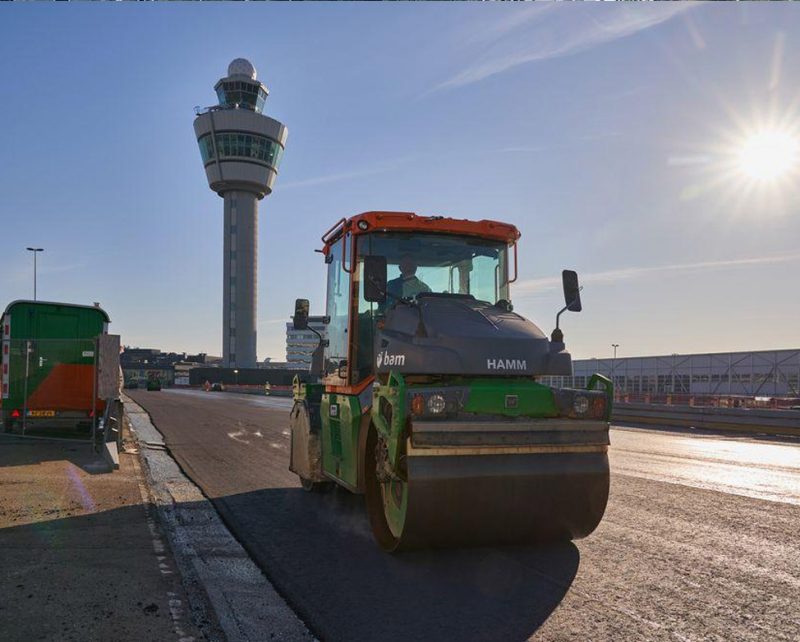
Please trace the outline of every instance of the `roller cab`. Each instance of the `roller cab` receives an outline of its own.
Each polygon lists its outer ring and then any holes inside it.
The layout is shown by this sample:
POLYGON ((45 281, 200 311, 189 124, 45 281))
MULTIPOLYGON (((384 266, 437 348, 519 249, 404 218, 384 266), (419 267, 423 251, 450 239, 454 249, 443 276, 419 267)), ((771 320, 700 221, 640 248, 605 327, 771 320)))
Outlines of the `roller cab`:
MULTIPOLYGON (((295 404, 290 416, 292 449, 290 466, 307 490, 326 490, 334 483, 365 496, 371 527, 378 543, 387 551, 424 547, 534 542, 585 537, 597 527, 605 511, 609 484, 608 450, 612 389, 610 380, 595 374, 585 391, 543 385, 542 376, 573 374, 558 320, 563 311, 580 311, 580 289, 574 272, 564 271, 565 307, 558 313, 556 327, 549 339, 537 326, 514 311, 509 286, 516 278, 517 229, 496 221, 469 221, 387 212, 368 212, 340 222, 322 237, 327 270, 326 337, 321 337, 313 368, 319 383, 295 384, 295 404)), ((296 328, 307 327, 308 301, 298 299, 294 319, 296 328)))

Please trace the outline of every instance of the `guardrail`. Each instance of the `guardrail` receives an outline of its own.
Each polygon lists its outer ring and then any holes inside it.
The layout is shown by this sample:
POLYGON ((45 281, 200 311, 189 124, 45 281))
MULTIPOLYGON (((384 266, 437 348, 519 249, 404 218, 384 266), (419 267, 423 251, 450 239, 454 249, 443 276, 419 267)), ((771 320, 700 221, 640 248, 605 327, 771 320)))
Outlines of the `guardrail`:
POLYGON ((627 392, 623 390, 615 389, 615 402, 622 403, 638 403, 658 405, 666 405, 704 407, 774 409, 800 409, 800 398, 794 397, 758 396, 746 395, 670 393, 665 392, 657 393, 627 392))
POLYGON ((734 431, 780 435, 800 436, 800 410, 777 410, 757 408, 729 408, 711 407, 673 406, 636 403, 624 403, 616 402, 613 409, 612 421, 618 422, 666 426, 691 427, 712 430, 734 431))

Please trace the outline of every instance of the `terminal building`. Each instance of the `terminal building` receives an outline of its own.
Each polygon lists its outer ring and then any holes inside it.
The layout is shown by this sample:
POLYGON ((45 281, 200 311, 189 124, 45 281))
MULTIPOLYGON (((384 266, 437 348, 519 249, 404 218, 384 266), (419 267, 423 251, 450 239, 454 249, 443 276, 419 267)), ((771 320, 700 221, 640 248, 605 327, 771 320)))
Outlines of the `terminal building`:
POLYGON ((312 356, 319 343, 319 336, 313 332, 312 328, 322 336, 323 340, 327 338, 327 327, 322 316, 309 316, 308 323, 308 329, 302 330, 295 330, 291 322, 286 324, 286 360, 289 368, 309 370, 311 366, 312 356))
POLYGON ((563 385, 583 388, 593 373, 599 373, 613 379, 617 394, 644 395, 663 395, 661 394, 800 398, 800 349, 779 350, 694 354, 676 354, 655 356, 597 359, 577 359, 573 361, 574 377, 547 377, 542 380, 549 385, 563 385))

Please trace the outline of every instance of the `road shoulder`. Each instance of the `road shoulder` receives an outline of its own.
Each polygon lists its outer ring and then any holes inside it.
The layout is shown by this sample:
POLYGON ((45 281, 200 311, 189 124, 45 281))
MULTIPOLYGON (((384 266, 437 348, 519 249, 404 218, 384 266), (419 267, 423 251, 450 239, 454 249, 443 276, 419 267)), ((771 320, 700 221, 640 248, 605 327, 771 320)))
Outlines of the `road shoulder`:
POLYGON ((189 619, 185 610, 186 598, 173 561, 163 544, 146 496, 142 494, 143 476, 138 457, 130 453, 120 455, 120 468, 112 472, 87 442, 42 440, 0 434, 0 595, 0 629, 4 640, 175 640, 189 642, 202 636, 189 619))
POLYGON ((126 419, 139 445, 150 492, 188 592, 193 618, 210 638, 223 637, 229 641, 277 639, 289 641, 314 640, 312 636, 224 524, 213 506, 196 486, 185 476, 169 453, 163 439, 144 409, 126 396, 124 400, 126 419))

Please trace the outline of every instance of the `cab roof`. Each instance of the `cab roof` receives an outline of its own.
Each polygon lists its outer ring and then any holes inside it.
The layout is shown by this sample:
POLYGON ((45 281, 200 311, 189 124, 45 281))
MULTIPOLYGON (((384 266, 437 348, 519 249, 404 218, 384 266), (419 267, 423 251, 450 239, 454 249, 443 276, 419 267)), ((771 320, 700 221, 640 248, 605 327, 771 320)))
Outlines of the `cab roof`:
POLYGON ((331 245, 348 232, 355 236, 376 231, 427 232, 460 235, 503 241, 509 244, 515 243, 522 235, 514 225, 497 221, 484 219, 476 221, 439 216, 421 216, 411 212, 371 211, 355 215, 349 218, 343 218, 339 221, 322 236, 323 253, 327 254, 331 245))
POLYGON ((98 306, 85 305, 59 302, 55 302, 36 300, 38 301, 20 299, 22 300, 15 300, 8 304, 5 310, 4 314, 9 314, 14 306, 21 304, 28 304, 38 306, 57 306, 93 310, 99 312, 103 315, 105 322, 110 323, 110 318, 106 311, 98 306))

